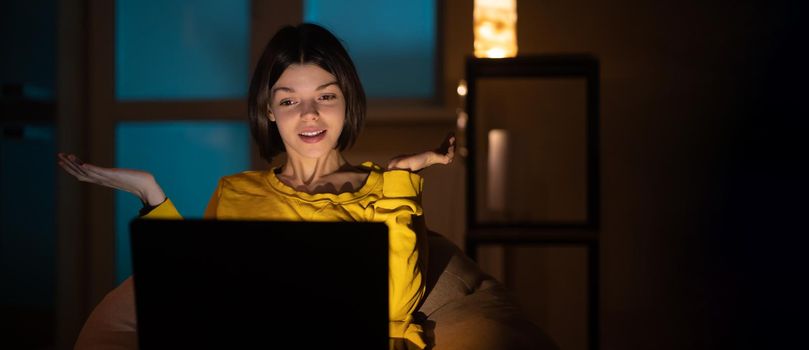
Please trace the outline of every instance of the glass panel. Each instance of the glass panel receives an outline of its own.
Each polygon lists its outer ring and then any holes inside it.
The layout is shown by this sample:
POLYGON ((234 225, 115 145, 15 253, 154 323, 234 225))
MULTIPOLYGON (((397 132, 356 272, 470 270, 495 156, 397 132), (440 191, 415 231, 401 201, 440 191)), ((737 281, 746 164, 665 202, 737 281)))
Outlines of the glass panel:
POLYGON ((304 21, 322 25, 330 30, 343 41, 358 69, 365 89, 369 97, 380 98, 432 98, 435 93, 436 27, 436 0, 388 1, 362 0, 339 1, 319 0, 304 0, 304 21))
POLYGON ((477 81, 478 91, 476 105, 477 144, 477 192, 479 197, 477 213, 480 222, 585 222, 587 218, 586 109, 586 79, 528 78, 485 78, 477 81))
POLYGON ((249 0, 116 0, 116 97, 120 100, 189 99, 217 99, 242 98, 246 96, 248 76, 249 28, 249 0))
MULTIPOLYGON (((220 177, 249 169, 250 144, 249 129, 245 122, 127 122, 118 124, 116 128, 116 167, 140 169, 151 172, 155 177, 167 195, 186 218, 197 218, 201 217, 220 177)), ((116 275, 119 282, 131 275, 131 256, 129 242, 129 222, 136 217, 142 206, 141 201, 131 194, 118 191, 116 197, 116 275)))

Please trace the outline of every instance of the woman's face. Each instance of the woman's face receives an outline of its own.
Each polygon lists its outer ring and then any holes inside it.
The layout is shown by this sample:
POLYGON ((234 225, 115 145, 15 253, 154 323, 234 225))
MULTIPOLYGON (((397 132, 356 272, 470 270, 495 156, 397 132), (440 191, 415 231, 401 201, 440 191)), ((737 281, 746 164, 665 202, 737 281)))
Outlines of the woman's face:
POLYGON ((342 92, 339 87, 335 76, 314 64, 294 64, 287 68, 272 87, 269 118, 276 123, 289 157, 301 156, 307 158, 320 158, 335 149, 345 121, 346 103, 342 92))

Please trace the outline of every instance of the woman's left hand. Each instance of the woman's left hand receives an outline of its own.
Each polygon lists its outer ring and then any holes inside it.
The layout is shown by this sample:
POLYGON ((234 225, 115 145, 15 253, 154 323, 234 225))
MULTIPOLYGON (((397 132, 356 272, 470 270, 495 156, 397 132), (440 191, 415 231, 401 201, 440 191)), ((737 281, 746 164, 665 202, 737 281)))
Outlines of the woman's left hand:
POLYGON ((434 150, 408 155, 404 155, 393 158, 388 164, 387 170, 407 170, 412 172, 416 172, 435 164, 448 164, 452 162, 454 158, 455 142, 455 137, 453 133, 449 133, 440 146, 434 150))

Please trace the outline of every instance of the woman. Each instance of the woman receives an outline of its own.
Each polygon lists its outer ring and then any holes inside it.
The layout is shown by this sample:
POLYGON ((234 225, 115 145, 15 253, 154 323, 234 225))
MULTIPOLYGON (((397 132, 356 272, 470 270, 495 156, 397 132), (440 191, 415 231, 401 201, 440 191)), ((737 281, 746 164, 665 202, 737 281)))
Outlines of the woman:
MULTIPOLYGON (((415 172, 433 164, 451 162, 454 155, 453 138, 449 136, 440 150, 394 158, 385 170, 368 162, 354 167, 340 153, 353 144, 361 129, 365 116, 365 96, 353 63, 337 38, 323 28, 312 24, 284 27, 271 39, 255 69, 249 92, 248 109, 251 131, 263 158, 269 163, 282 152, 286 157, 282 166, 266 171, 250 171, 221 178, 205 212, 205 218, 332 221, 365 221, 386 222, 390 232, 390 260, 389 287, 391 348, 422 348, 426 346, 420 325, 413 323, 413 315, 425 292, 424 229, 416 226, 421 213, 420 198, 423 179, 415 172)), ((103 168, 83 163, 74 156, 59 153, 59 165, 81 181, 94 183, 130 192, 138 196, 144 203, 143 216, 149 218, 182 218, 151 174, 136 170, 103 168)))

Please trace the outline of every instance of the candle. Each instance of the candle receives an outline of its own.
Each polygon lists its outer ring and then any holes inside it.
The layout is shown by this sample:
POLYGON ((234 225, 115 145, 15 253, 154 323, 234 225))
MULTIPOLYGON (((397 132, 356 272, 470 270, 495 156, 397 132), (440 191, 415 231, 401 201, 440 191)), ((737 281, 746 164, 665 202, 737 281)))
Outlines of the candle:
POLYGON ((487 191, 487 206, 489 210, 497 212, 504 212, 506 208, 506 195, 508 141, 508 134, 506 130, 500 129, 491 129, 488 134, 488 148, 487 191))

